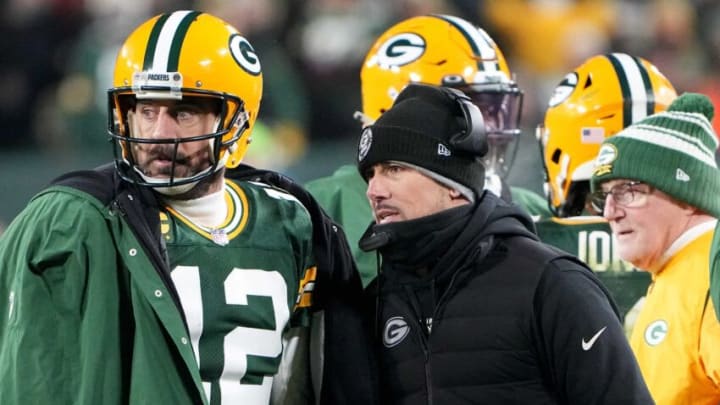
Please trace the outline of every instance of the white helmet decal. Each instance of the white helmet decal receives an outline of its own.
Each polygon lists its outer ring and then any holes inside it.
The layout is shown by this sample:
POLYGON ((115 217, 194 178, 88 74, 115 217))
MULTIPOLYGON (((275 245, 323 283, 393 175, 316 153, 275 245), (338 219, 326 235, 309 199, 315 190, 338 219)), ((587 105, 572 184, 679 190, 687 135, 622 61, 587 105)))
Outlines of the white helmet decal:
POLYGON ((567 74, 560 84, 555 88, 551 97, 548 104, 549 107, 554 107, 560 104, 566 100, 570 96, 577 86, 578 82, 578 74, 574 72, 567 74))
POLYGON ((233 34, 229 40, 229 48, 235 61, 246 71, 250 74, 257 75, 261 73, 261 68, 259 60, 255 51, 247 39, 237 34, 233 34))
POLYGON ((415 61, 421 57, 425 51, 426 47, 426 42, 420 35, 413 33, 403 33, 392 37, 385 42, 378 50, 377 56, 377 63, 381 66, 389 67, 406 65, 415 61))

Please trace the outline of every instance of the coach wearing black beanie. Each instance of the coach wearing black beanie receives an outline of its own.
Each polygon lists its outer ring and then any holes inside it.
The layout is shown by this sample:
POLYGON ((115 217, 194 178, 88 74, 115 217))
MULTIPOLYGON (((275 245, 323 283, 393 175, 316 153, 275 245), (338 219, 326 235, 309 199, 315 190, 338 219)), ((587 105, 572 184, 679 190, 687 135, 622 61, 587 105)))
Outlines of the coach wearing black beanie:
POLYGON ((382 403, 400 404, 529 403, 558 404, 646 404, 653 403, 626 340, 613 299, 590 270, 577 259, 537 241, 531 220, 524 212, 483 190, 484 170, 480 159, 487 149, 481 113, 463 93, 447 88, 411 84, 399 94, 393 106, 374 123, 363 130, 358 149, 358 169, 368 184, 367 194, 375 219, 359 243, 364 250, 377 250, 382 259, 377 278, 366 288, 368 317, 373 322, 382 403))
POLYGON ((440 89, 431 86, 411 85, 399 95, 392 108, 385 113, 372 125, 365 128, 360 141, 358 160, 359 170, 363 176, 366 169, 379 162, 390 160, 402 162, 413 165, 439 181, 452 187, 463 186, 475 193, 483 192, 485 173, 481 158, 488 150, 482 116, 477 108, 470 102, 464 104, 457 101, 465 96, 458 91, 446 88, 440 89), (466 121, 466 115, 471 119, 466 121))

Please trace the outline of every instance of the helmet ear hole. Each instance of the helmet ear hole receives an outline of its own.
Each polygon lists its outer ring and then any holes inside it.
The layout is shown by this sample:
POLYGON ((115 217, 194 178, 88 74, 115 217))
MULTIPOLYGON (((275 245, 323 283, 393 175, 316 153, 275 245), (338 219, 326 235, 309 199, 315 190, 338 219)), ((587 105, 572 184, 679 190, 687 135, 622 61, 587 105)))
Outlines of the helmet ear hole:
POLYGON ((580 216, 582 215, 586 205, 590 190, 589 181, 576 181, 571 183, 565 204, 560 209, 560 216, 565 217, 580 216))
POLYGON ((554 151, 551 158, 551 161, 556 164, 559 164, 560 157, 562 154, 562 150, 558 148, 554 150, 554 151))

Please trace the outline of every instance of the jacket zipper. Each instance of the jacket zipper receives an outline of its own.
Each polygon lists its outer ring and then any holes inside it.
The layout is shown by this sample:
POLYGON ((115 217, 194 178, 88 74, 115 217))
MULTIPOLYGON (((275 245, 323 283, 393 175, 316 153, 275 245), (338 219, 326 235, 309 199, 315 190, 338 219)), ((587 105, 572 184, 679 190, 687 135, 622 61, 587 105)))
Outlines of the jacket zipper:
POLYGON ((428 326, 423 318, 419 303, 414 292, 409 286, 405 286, 404 290, 408 301, 400 300, 406 303, 409 308, 408 314, 412 317, 413 321, 418 325, 420 331, 419 335, 421 348, 424 356, 424 372, 427 397, 427 405, 433 405, 432 371, 431 370, 429 342, 431 333, 431 328, 428 328, 428 326))

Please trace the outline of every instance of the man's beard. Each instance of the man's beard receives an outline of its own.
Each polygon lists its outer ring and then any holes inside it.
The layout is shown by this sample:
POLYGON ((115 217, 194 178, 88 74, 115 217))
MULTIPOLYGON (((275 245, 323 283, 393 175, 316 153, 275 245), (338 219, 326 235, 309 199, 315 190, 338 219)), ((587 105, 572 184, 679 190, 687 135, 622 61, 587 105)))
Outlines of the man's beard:
MULTIPOLYGON (((185 154, 176 148, 176 144, 157 144, 145 145, 137 144, 136 148, 148 147, 143 151, 145 155, 143 161, 135 165, 145 176, 152 178, 161 178, 166 177, 169 182, 172 177, 173 181, 194 176, 210 168, 210 147, 203 148, 192 154, 185 154), (148 169, 154 160, 163 160, 175 163, 161 166, 151 173, 148 169), (193 167, 193 162, 208 162, 201 168, 193 167), (179 173, 178 169, 185 169, 185 173, 179 173)), ((218 190, 224 176, 224 166, 217 169, 212 173, 194 183, 172 186, 156 187, 155 191, 169 198, 180 200, 189 200, 197 198, 218 190), (189 187, 186 192, 181 189, 189 187)))
POLYGON ((225 169, 224 167, 197 182, 197 184, 189 190, 183 193, 170 196, 164 196, 164 198, 168 198, 176 200, 190 200, 198 198, 219 190, 218 185, 221 185, 224 178, 225 169))

